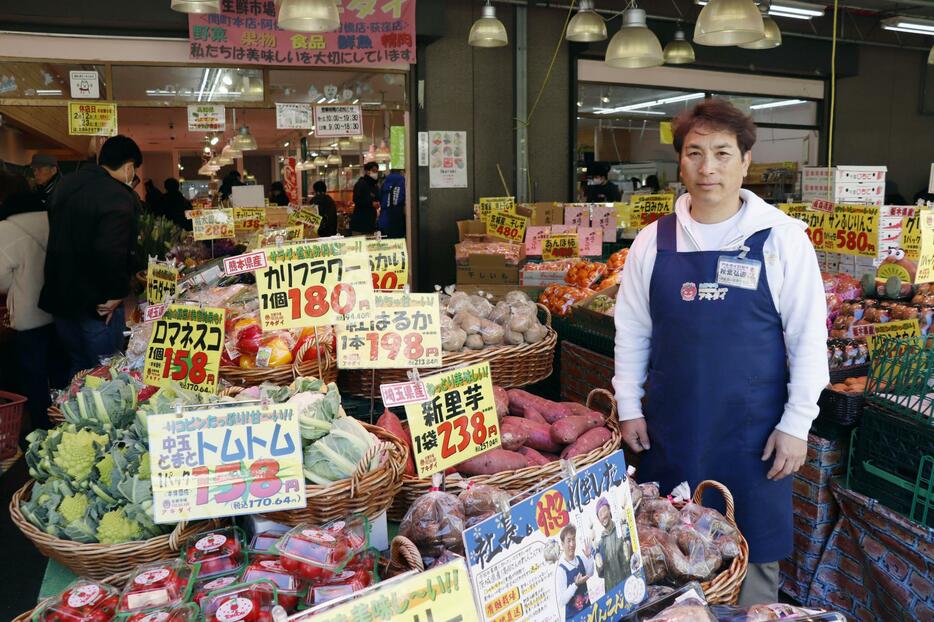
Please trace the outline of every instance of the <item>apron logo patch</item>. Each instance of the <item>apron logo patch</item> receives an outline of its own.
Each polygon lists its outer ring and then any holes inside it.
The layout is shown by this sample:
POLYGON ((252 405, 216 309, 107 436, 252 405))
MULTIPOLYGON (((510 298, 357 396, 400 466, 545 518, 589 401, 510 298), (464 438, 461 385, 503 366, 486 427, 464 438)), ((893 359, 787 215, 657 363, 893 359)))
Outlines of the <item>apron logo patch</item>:
POLYGON ((696 297, 698 292, 696 284, 692 282, 687 282, 682 285, 681 290, 681 296, 683 301, 689 302, 693 301, 696 297))
POLYGON ((725 300, 726 296, 728 292, 728 288, 722 287, 717 283, 700 283, 697 299, 700 301, 708 300, 712 301, 725 300))

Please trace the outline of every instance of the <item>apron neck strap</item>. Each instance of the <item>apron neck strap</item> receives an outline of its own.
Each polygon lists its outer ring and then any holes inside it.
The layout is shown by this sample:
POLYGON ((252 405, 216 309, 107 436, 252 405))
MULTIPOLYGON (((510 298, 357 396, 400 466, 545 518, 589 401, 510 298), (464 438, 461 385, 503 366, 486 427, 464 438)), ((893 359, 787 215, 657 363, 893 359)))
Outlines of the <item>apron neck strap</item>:
POLYGON ((657 231, 657 250, 662 251, 677 251, 677 231, 678 221, 676 213, 671 213, 658 220, 657 231))
POLYGON ((767 228, 759 231, 748 237, 744 242, 744 246, 749 249, 747 254, 755 256, 762 256, 764 244, 771 232, 771 228, 767 228))

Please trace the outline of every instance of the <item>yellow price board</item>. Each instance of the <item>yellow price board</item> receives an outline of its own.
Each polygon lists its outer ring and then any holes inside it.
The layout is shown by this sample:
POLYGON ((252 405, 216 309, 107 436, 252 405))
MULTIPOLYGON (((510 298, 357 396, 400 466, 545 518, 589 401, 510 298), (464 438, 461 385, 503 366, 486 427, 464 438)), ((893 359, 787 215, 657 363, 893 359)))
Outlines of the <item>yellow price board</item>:
POLYGON ((165 263, 153 262, 149 262, 147 272, 147 288, 146 299, 149 305, 155 305, 162 304, 168 296, 175 296, 179 272, 176 268, 165 263))
POLYGON ((934 212, 926 211, 920 215, 920 248, 915 283, 920 284, 934 282, 934 212))
POLYGON ((489 215, 486 222, 486 227, 487 235, 518 243, 521 243, 524 239, 529 220, 526 216, 518 216, 504 213, 494 212, 489 215))
POLYGON ((169 387, 177 384, 186 390, 207 393, 216 393, 219 365, 224 342, 225 324, 225 310, 221 308, 208 308, 171 304, 154 324, 145 359, 144 382, 152 386, 169 387))
POLYGON ((632 195, 629 206, 629 228, 641 229, 673 211, 675 198, 673 194, 657 194, 653 195, 632 195))
POLYGON ((913 337, 917 337, 921 336, 919 321, 918 319, 911 319, 872 324, 853 325, 851 330, 854 338, 865 337, 871 358, 879 344, 878 340, 882 338, 892 338, 903 339, 913 337))
POLYGON ((324 610, 310 609, 295 616, 296 622, 304 622, 312 619, 316 622, 347 622, 351 620, 366 620, 372 622, 393 622, 397 621, 414 622, 479 622, 474 600, 474 592, 464 559, 457 559, 446 564, 430 568, 422 572, 384 581, 364 591, 355 593, 353 597, 332 607, 325 605, 324 610))
POLYGON ((339 368, 345 369, 438 368, 442 366, 442 349, 440 327, 440 303, 438 293, 426 293, 376 292, 373 318, 369 322, 339 326, 337 330, 337 355, 339 368))
POLYGON ((669 145, 673 144, 673 136, 672 123, 669 121, 663 121, 659 123, 660 144, 669 145))
POLYGON ((422 403, 406 404, 405 409, 414 444, 416 466, 419 477, 425 477, 437 472, 443 471, 477 455, 501 445, 499 426, 493 397, 490 366, 488 362, 446 372, 424 379, 428 400, 422 403))
POLYGON ((409 266, 405 239, 383 239, 379 240, 367 240, 367 249, 374 290, 388 291, 402 289, 408 284, 409 266))
POLYGON ((562 234, 552 235, 542 241, 542 257, 543 261, 548 261, 562 259, 576 258, 580 256, 579 239, 576 233, 570 234, 562 234))
POLYGON ((902 219, 902 233, 900 242, 900 246, 905 252, 907 258, 913 261, 918 262, 920 255, 921 241, 920 214, 916 214, 911 217, 906 217, 902 219))
POLYGON ((629 203, 617 202, 613 204, 617 219, 617 223, 620 223, 620 226, 628 227, 630 222, 630 216, 631 208, 629 203))
POLYGON ((232 208, 218 209, 196 210, 192 211, 193 232, 195 240, 207 240, 233 238, 235 234, 235 223, 232 208))
POLYGON ((315 242, 307 242, 280 247, 265 249, 268 267, 256 271, 260 319, 264 332, 275 329, 309 327, 345 323, 369 322, 374 299, 369 262, 363 237, 315 242))
POLYGON ((255 404, 214 407, 188 411, 181 414, 152 414, 147 419, 149 447, 151 457, 154 522, 168 523, 300 508, 306 507, 306 490, 303 472, 302 440, 297 416, 287 404, 265 406, 255 404))
POLYGON ((269 229, 263 232, 258 233, 255 241, 254 248, 258 249, 264 247, 278 245, 290 241, 301 240, 304 236, 304 226, 300 224, 273 229, 269 229))
POLYGON ((316 233, 324 217, 319 215, 317 206, 304 206, 292 211, 289 216, 288 225, 302 225, 311 227, 316 233))
POLYGON ((254 208, 238 207, 233 209, 235 229, 237 233, 246 232, 251 232, 263 229, 266 223, 266 215, 265 208, 254 208))
POLYGON ((88 136, 115 136, 118 132, 117 104, 108 103, 91 103, 69 102, 68 107, 68 127, 69 135, 88 136))
POLYGON ((836 204, 832 213, 826 213, 827 218, 825 230, 825 251, 849 255, 876 258, 878 250, 880 209, 875 206, 851 204, 836 204))
POLYGON ((498 212, 510 214, 515 214, 516 206, 515 197, 483 197, 479 199, 479 210, 478 214, 481 221, 486 222, 487 218, 491 213, 498 212))
POLYGON ((828 213, 821 211, 812 211, 810 204, 804 203, 797 203, 793 204, 779 204, 777 207, 786 214, 793 218, 803 221, 808 225, 806 233, 816 250, 824 250, 826 235, 825 230, 827 225, 828 213))

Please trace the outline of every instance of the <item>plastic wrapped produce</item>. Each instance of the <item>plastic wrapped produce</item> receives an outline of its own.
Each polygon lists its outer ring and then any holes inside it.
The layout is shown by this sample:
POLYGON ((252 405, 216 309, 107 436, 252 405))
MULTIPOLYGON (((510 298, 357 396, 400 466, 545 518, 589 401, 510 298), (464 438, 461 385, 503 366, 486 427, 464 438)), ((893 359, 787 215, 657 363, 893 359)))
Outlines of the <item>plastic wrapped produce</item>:
POLYGON ((539 302, 546 306, 551 313, 560 317, 564 317, 570 314, 572 306, 578 302, 594 294, 593 290, 587 288, 583 288, 567 285, 554 284, 548 286, 543 292, 539 298, 539 302))
POLYGON ((607 269, 605 264, 598 262, 591 262, 584 260, 572 265, 565 278, 565 282, 571 285, 582 288, 590 288, 600 280, 606 274, 607 269))
POLYGON ((501 512, 503 507, 509 507, 510 495, 500 488, 489 485, 470 482, 466 490, 461 493, 459 497, 466 517, 471 517, 483 514, 501 512))
POLYGON ((638 511, 636 515, 637 523, 659 528, 666 531, 669 530, 679 522, 680 517, 677 509, 665 498, 647 498, 643 493, 643 498, 638 511))
POLYGON ((414 501, 400 524, 399 534, 405 536, 417 546, 423 557, 436 558, 446 549, 463 554, 462 535, 465 517, 463 505, 455 495, 434 488, 414 501))

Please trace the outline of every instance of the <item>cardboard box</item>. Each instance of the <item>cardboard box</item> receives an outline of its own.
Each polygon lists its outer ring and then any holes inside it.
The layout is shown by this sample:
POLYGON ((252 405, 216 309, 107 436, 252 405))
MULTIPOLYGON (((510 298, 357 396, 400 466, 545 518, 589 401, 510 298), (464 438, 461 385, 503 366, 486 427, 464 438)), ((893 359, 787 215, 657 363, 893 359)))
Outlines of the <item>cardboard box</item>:
POLYGON ((468 256, 467 264, 458 264, 456 274, 456 284, 495 285, 510 285, 514 288, 519 286, 519 275, 522 263, 525 258, 524 246, 520 250, 520 259, 518 265, 507 263, 504 256, 496 254, 472 254, 468 256))
POLYGON ((524 268, 520 271, 520 280, 519 285, 524 288, 542 289, 553 284, 564 284, 567 271, 528 270, 524 268))
MULTIPOLYGON (((887 166, 863 166, 841 165, 830 169, 834 183, 873 183, 884 182, 887 171, 887 166)), ((828 176, 828 167, 803 167, 802 176, 804 182, 821 180, 826 183, 828 176)))
POLYGON ((486 224, 479 220, 462 220, 457 222, 459 237, 459 242, 465 241, 468 236, 486 236, 486 224))
POLYGON ((525 203, 517 205, 517 214, 522 210, 527 210, 527 214, 530 219, 529 226, 548 226, 554 224, 563 224, 564 220, 563 215, 563 209, 558 203, 552 202, 537 202, 535 203, 525 203))
POLYGON ((270 228, 287 226, 289 218, 289 210, 285 207, 268 207, 265 209, 266 213, 266 225, 270 228))
POLYGON ((829 193, 835 202, 860 201, 880 201, 884 199, 885 189, 884 183, 858 183, 836 184, 831 190, 824 182, 805 182, 802 186, 802 199, 805 201, 817 199, 826 199, 829 193))
POLYGON ((580 301, 573 305, 571 317, 574 323, 590 327, 600 334, 609 335, 615 335, 615 320, 614 315, 610 315, 594 311, 588 308, 589 304, 597 297, 603 295, 608 296, 615 300, 618 292, 619 286, 615 285, 596 293, 580 301))

